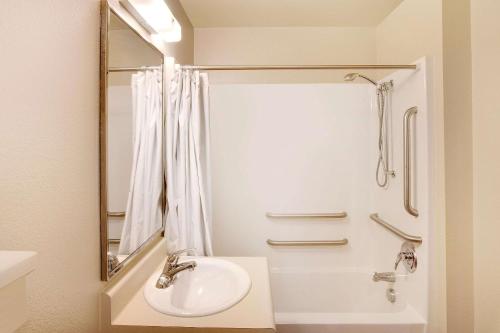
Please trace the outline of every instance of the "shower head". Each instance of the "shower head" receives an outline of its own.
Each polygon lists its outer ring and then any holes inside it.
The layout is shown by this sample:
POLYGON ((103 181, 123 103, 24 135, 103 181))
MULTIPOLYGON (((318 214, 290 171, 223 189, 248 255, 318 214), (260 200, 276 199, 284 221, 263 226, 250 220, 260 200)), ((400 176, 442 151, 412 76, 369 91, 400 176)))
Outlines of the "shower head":
POLYGON ((354 81, 359 75, 359 73, 349 73, 344 76, 344 81, 354 81))
POLYGON ((377 86, 377 83, 373 80, 359 73, 348 73, 348 74, 344 76, 344 81, 353 81, 357 78, 359 77, 364 79, 368 81, 374 85, 377 86))

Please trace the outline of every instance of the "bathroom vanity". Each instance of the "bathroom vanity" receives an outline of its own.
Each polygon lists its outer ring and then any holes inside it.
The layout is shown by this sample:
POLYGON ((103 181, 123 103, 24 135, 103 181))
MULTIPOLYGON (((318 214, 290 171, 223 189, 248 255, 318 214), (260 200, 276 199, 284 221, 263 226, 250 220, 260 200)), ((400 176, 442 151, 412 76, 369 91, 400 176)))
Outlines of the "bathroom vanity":
MULTIPOLYGON (((154 289, 154 283, 161 273, 166 259, 166 251, 163 242, 159 242, 141 259, 130 269, 120 273, 103 292, 101 300, 102 332, 123 332, 128 329, 132 332, 241 332, 275 332, 267 259, 260 257, 240 257, 204 258, 188 257, 188 260, 208 261, 213 260, 218 265, 224 262, 239 267, 247 273, 251 284, 248 290, 240 301, 230 307, 209 315, 192 315, 187 313, 174 315, 165 314, 155 309, 147 302, 144 291, 151 282, 154 289)), ((178 305, 185 303, 190 303, 192 308, 196 307, 195 300, 189 298, 195 290, 200 292, 203 281, 199 281, 185 284, 180 277, 173 285, 167 288, 173 288, 172 302, 178 305)), ((209 277, 207 273, 202 273, 201 279, 217 280, 215 276, 209 277)), ((204 308, 210 305, 210 298, 204 298, 204 308)), ((186 271, 181 274, 196 274, 196 268, 192 271, 186 271)), ((213 296, 214 306, 216 306, 217 298, 213 296)), ((214 283, 210 287, 217 288, 214 283)), ((218 274, 215 268, 213 274, 218 274)), ((201 270, 203 265, 198 265, 201 270)), ((233 275, 239 279, 239 275, 233 275)))

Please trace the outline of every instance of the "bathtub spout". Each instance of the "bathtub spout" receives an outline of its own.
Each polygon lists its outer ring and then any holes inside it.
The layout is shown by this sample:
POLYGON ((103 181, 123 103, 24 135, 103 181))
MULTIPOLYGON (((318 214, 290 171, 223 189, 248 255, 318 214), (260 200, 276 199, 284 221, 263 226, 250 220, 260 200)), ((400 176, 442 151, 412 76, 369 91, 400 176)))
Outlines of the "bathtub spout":
POLYGON ((396 276, 394 272, 380 272, 382 273, 375 272, 373 275, 373 281, 376 282, 382 281, 389 282, 396 282, 396 276))

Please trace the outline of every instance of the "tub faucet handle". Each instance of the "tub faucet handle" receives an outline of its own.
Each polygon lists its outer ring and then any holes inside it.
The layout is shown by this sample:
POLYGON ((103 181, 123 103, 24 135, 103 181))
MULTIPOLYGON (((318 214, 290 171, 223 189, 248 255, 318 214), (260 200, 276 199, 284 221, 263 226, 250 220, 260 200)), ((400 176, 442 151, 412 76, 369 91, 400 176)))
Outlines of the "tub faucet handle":
POLYGON ((417 265, 417 257, 416 257, 414 244, 410 242, 404 242, 402 245, 401 250, 398 254, 396 258, 395 267, 394 265, 394 270, 397 270, 397 268, 400 262, 403 261, 403 263, 408 272, 412 273, 416 271, 417 265))

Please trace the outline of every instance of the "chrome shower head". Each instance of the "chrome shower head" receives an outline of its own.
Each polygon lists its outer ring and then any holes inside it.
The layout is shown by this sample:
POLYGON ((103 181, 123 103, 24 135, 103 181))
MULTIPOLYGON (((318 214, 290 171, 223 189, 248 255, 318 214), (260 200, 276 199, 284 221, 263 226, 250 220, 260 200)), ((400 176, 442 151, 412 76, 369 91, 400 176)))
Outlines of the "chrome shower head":
POLYGON ((359 77, 364 79, 368 81, 374 85, 377 86, 377 82, 359 73, 348 73, 348 74, 344 76, 344 81, 353 81, 357 78, 359 77))
POLYGON ((344 76, 344 81, 354 81, 359 75, 359 73, 349 73, 344 76))

